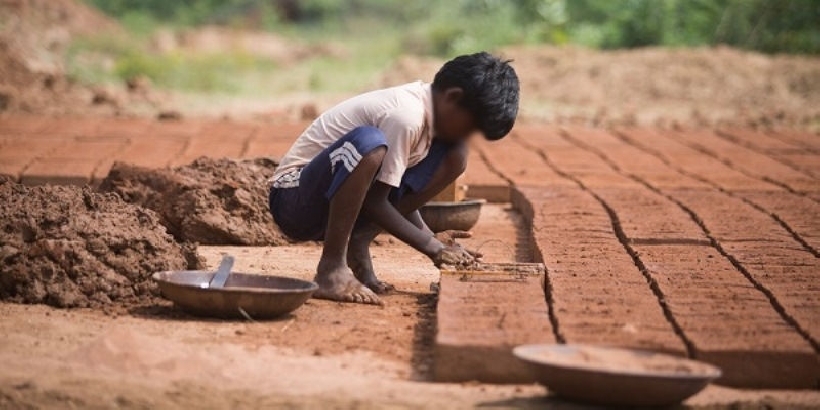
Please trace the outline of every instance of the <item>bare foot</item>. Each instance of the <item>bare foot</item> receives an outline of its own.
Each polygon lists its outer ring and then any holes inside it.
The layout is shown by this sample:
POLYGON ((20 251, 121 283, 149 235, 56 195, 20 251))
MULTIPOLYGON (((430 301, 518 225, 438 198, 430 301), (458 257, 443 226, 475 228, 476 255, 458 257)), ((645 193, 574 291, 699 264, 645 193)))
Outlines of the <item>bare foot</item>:
POLYGON ((378 296, 371 290, 366 287, 354 277, 353 273, 349 268, 345 267, 324 271, 320 267, 314 280, 319 285, 319 289, 313 294, 314 298, 346 302, 367 304, 382 305, 382 303, 378 296))
POLYGON ((348 265, 352 270, 356 278, 362 283, 374 292, 378 294, 385 294, 396 289, 392 284, 379 280, 376 276, 372 265, 372 261, 369 250, 370 241, 357 241, 356 238, 352 238, 349 244, 347 259, 348 265))

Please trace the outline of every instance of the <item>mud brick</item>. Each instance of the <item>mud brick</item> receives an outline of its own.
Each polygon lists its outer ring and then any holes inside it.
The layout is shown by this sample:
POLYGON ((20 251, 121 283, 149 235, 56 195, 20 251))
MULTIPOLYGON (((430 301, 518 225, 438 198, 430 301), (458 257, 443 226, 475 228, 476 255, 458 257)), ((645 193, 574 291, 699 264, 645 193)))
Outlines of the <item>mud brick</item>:
POLYGON ((249 141, 246 150, 243 154, 244 158, 267 157, 280 158, 286 154, 296 140, 309 124, 304 122, 297 122, 295 123, 273 125, 262 125, 257 127, 249 141))
POLYGON ((3 143, 0 147, 0 156, 5 157, 27 157, 31 159, 53 153, 64 144, 66 139, 61 137, 55 138, 35 138, 25 135, 3 136, 3 143))
POLYGON ((471 149, 469 153, 467 168, 462 178, 463 182, 468 186, 468 196, 472 198, 483 198, 493 202, 508 202, 510 199, 509 183, 498 175, 496 172, 492 171, 476 149, 471 149))
POLYGON ((168 167, 173 160, 181 155, 187 143, 186 139, 169 137, 152 137, 148 138, 143 138, 133 139, 127 147, 113 155, 108 161, 103 162, 123 161, 132 164, 152 168, 161 168, 168 167))
MULTIPOLYGON (((783 162, 788 164, 798 170, 816 179, 820 179, 820 154, 805 152, 795 152, 793 153, 784 153, 774 154, 774 156, 783 162)), ((819 181, 811 191, 820 191, 820 182, 819 181)))
POLYGON ((82 185, 98 180, 99 168, 102 163, 111 163, 111 158, 128 145, 128 140, 124 138, 106 137, 98 137, 83 137, 65 138, 63 143, 48 154, 40 156, 24 173, 22 180, 29 184, 48 183, 82 185))
POLYGON ((820 135, 811 132, 795 130, 777 130, 769 134, 776 138, 798 146, 810 149, 816 152, 820 152, 820 135))
POLYGON ((4 156, 0 156, 0 176, 7 176, 12 178, 13 180, 18 181, 22 172, 28 164, 32 162, 31 158, 26 156, 8 157, 4 156))
POLYGON ((228 157, 233 158, 239 158, 246 148, 247 142, 255 133, 258 126, 251 123, 239 122, 228 120, 212 120, 198 122, 195 127, 188 129, 181 127, 179 131, 175 131, 177 136, 187 139, 189 143, 183 156, 191 160, 203 156, 214 158, 228 157), (209 153, 208 150, 216 150, 216 153, 209 153))
POLYGON ((476 144, 476 149, 480 150, 481 154, 489 166, 494 169, 517 186, 531 186, 574 185, 569 181, 563 178, 545 166, 544 160, 537 152, 511 140, 499 142, 497 146, 485 142, 476 144))
POLYGON ((805 150, 801 146, 778 139, 764 133, 750 129, 738 128, 728 128, 730 129, 719 130, 718 134, 725 138, 745 146, 764 152, 771 154, 794 152, 805 150))
POLYGON ((813 199, 787 192, 759 191, 739 192, 739 195, 757 204, 787 223, 790 228, 815 251, 820 251, 820 203, 813 199))
MULTIPOLYGON (((647 243, 653 242, 702 243, 708 244, 708 239, 692 218, 673 202, 642 184, 620 174, 605 152, 609 152, 610 148, 622 148, 625 144, 601 132, 576 130, 575 135, 579 144, 593 143, 596 148, 575 146, 575 150, 564 155, 556 154, 547 155, 555 167, 581 182, 590 190, 601 197, 613 211, 617 213, 624 233, 630 241, 647 243), (579 164, 592 163, 599 164, 594 168, 579 164)), ((562 137, 554 134, 545 138, 541 141, 556 147, 558 143, 549 142, 562 137)))
POLYGON ((820 341, 820 282, 816 273, 820 271, 820 260, 800 246, 788 232, 766 214, 758 212, 737 198, 721 196, 719 192, 703 191, 676 191, 672 193, 695 212, 729 255, 735 258, 742 267, 764 288, 769 291, 777 302, 782 305, 786 315, 793 317, 815 342, 820 341))
POLYGON ((532 275, 522 278, 516 278, 509 274, 483 274, 465 278, 458 274, 442 273, 437 311, 437 331, 434 348, 434 372, 436 381, 449 382, 477 381, 497 383, 531 383, 536 380, 512 353, 512 348, 520 344, 556 342, 550 323, 547 305, 542 287, 543 275, 532 275))
POLYGON ((247 145, 250 136, 226 134, 220 135, 217 134, 213 135, 192 137, 185 149, 183 154, 173 159, 170 165, 174 166, 187 165, 197 158, 204 156, 215 158, 239 158, 247 145))
POLYGON ((720 137, 710 130, 697 130, 699 131, 671 132, 665 134, 709 156, 716 158, 731 168, 760 179, 771 179, 787 185, 799 191, 815 189, 819 186, 818 181, 798 171, 767 155, 762 154, 720 137))
POLYGON ((724 249, 735 257, 758 283, 771 293, 776 300, 785 310, 785 314, 794 319, 812 341, 816 343, 820 340, 820 293, 820 283, 817 279, 817 274, 820 270, 820 260, 807 252, 788 243, 773 243, 769 241, 762 240, 758 241, 727 241, 723 243, 724 249))
POLYGON ((776 185, 746 175, 728 166, 722 162, 663 135, 669 131, 660 132, 647 130, 623 129, 622 134, 635 145, 641 147, 658 156, 671 166, 676 167, 690 174, 711 182, 727 190, 765 190, 780 189, 776 185))
POLYGON ((262 138, 257 132, 249 141, 246 149, 242 156, 245 158, 267 157, 278 158, 282 158, 292 146, 295 141, 295 136, 288 139, 262 138))
POLYGON ((666 165, 663 160, 632 145, 626 143, 611 132, 593 129, 568 128, 564 132, 569 138, 584 144, 590 148, 606 156, 610 162, 620 170, 623 174, 637 177, 655 187, 664 188, 712 188, 708 184, 686 176, 666 165))
MULTIPOLYGON (((51 156, 69 159, 94 159, 101 160, 110 157, 126 147, 128 144, 128 140, 124 138, 106 137, 76 137, 65 141, 51 153, 51 156)), ((44 159, 49 159, 46 155, 44 159)))
POLYGON ((511 135, 518 138, 522 138, 534 143, 546 135, 553 135, 562 131, 562 127, 553 125, 548 125, 536 123, 532 123, 528 124, 518 124, 512 129, 511 135))
POLYGON ((259 128, 248 141, 247 148, 243 154, 244 158, 268 157, 281 158, 285 155, 296 140, 299 134, 293 135, 283 135, 280 133, 271 133, 269 129, 264 133, 259 128))
POLYGON ((753 286, 747 279, 713 248, 702 246, 639 246, 635 249, 661 291, 683 333, 693 343, 696 358, 718 365, 724 372, 719 384, 750 388, 812 388, 820 377, 820 363, 811 345, 773 309, 767 297, 753 286))
POLYGON ((0 121, 0 136, 11 135, 24 135, 37 134, 48 125, 48 120, 42 117, 27 115, 16 115, 14 116, 4 116, 0 121))
POLYGON ((558 332, 568 343, 591 343, 658 350, 681 355, 685 354, 685 346, 664 316, 661 306, 646 280, 616 237, 607 213, 593 197, 579 188, 567 188, 557 187, 549 189, 528 187, 516 189, 529 203, 535 243, 540 258, 547 267, 558 332))
POLYGON ((592 188, 617 214, 622 230, 631 243, 679 243, 708 245, 709 241, 703 231, 692 219, 690 215, 685 212, 676 204, 665 197, 642 186, 637 185, 631 189, 601 188, 592 188))
POLYGON ((133 139, 146 137, 150 137, 149 131, 154 121, 149 119, 135 118, 117 118, 115 119, 103 119, 99 120, 95 135, 99 137, 105 137, 133 139))
POLYGON ((198 137, 209 137, 213 138, 222 137, 229 137, 243 139, 251 136, 255 134, 259 128, 259 125, 249 122, 241 122, 229 120, 220 120, 218 121, 211 121, 203 123, 196 135, 198 137))
POLYGON ((635 184, 627 178, 613 172, 610 166, 603 161, 595 153, 582 149, 575 145, 566 141, 558 133, 546 133, 538 136, 537 144, 529 145, 526 138, 517 138, 516 141, 524 145, 541 150, 562 172, 575 175, 583 175, 587 177, 587 183, 599 186, 630 186, 635 184))
POLYGON ((562 138, 556 138, 564 129, 556 127, 516 126, 513 131, 511 136, 528 146, 532 146, 541 149, 547 150, 551 153, 555 150, 572 150, 576 148, 574 144, 562 138))
POLYGON ((304 121, 293 121, 295 122, 290 122, 274 124, 260 124, 254 134, 256 138, 264 139, 269 139, 281 141, 295 141, 305 130, 310 124, 310 122, 304 121))
POLYGON ((779 225, 768 215, 758 211, 738 198, 727 196, 718 191, 706 190, 669 190, 668 193, 696 213, 713 236, 720 241, 727 240, 743 241, 748 240, 767 240, 778 242, 790 243, 794 246, 799 247, 798 243, 793 240, 792 236, 779 225))
POLYGON ((202 131, 206 124, 201 121, 197 121, 187 120, 185 121, 156 121, 151 123, 147 131, 146 137, 157 138, 162 138, 185 139, 199 135, 202 131))
POLYGON ((107 159, 99 162, 95 168, 92 173, 90 184, 94 186, 99 185, 105 177, 107 177, 113 165, 114 161, 107 159))
POLYGON ((53 137, 57 136, 62 137, 67 137, 88 136, 95 135, 100 124, 93 119, 78 117, 76 118, 59 118, 50 120, 42 129, 37 132, 37 136, 53 137))
POLYGON ((65 185, 84 185, 89 183, 93 172, 100 161, 99 159, 89 159, 63 158, 55 157, 57 158, 36 159, 23 171, 20 179, 22 184, 32 185, 43 184, 47 183, 65 185))

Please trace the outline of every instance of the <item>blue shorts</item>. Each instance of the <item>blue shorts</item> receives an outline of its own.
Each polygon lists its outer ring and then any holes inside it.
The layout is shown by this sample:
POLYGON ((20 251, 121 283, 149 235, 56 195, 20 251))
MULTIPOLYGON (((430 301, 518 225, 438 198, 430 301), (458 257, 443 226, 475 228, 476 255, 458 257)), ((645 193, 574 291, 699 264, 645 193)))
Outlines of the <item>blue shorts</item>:
MULTIPOLYGON (((288 187, 271 188, 269 199, 270 212, 284 234, 295 240, 322 240, 327 226, 330 200, 348 176, 358 164, 359 159, 377 148, 387 146, 386 139, 381 131, 374 127, 357 127, 324 150, 302 169, 298 176, 298 184, 290 183, 288 187)), ((418 192, 428 185, 436 171, 452 146, 434 139, 428 154, 421 162, 405 171, 399 187, 392 190, 389 198, 393 203, 409 192, 418 192)))

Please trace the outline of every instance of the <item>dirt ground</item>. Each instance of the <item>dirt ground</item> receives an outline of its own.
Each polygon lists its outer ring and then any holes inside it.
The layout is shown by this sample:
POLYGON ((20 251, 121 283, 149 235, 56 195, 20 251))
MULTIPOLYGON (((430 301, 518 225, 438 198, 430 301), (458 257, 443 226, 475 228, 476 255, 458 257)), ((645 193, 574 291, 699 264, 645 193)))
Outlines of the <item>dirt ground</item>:
MULTIPOLYGON (((108 408, 255 408, 277 406, 301 408, 584 408, 547 395, 543 388, 533 385, 440 384, 428 382, 432 365, 429 354, 434 328, 435 293, 430 291, 430 283, 437 281, 438 273, 420 254, 383 236, 374 250, 374 264, 383 277, 397 285, 399 291, 385 298, 386 306, 377 307, 312 300, 289 316, 273 321, 220 321, 191 317, 174 309, 168 302, 150 303, 119 311, 83 309, 57 309, 41 305, 0 303, 0 363, 0 408, 59 407, 108 408)), ((212 269, 224 252, 237 256, 237 270, 309 278, 320 251, 315 245, 282 247, 201 247, 200 252, 212 269)), ((690 408, 811 408, 820 404, 819 391, 743 391, 713 386, 686 402, 690 408)), ((485 207, 473 244, 479 244, 492 231, 508 244, 518 244, 517 215, 504 205, 485 207)), ((509 261, 516 249, 490 241, 482 247, 489 261, 509 261)))

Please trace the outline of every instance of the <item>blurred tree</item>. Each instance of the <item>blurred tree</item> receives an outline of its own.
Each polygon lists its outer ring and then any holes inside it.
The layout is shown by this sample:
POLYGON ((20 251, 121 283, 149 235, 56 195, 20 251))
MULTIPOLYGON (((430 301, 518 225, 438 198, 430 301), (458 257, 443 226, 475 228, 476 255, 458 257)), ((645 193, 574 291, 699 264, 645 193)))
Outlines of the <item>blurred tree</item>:
POLYGON ((653 45, 689 46, 723 44, 771 52, 820 53, 820 0, 451 0, 446 2, 430 1, 379 0, 86 0, 110 14, 121 17, 138 12, 157 20, 185 24, 219 23, 226 24, 253 15, 290 24, 334 23, 332 27, 342 27, 344 21, 371 17, 388 29, 406 31, 417 45, 420 30, 426 30, 428 44, 425 48, 439 54, 448 54, 472 47, 489 47, 518 42, 574 43, 603 48, 639 47, 653 45))

